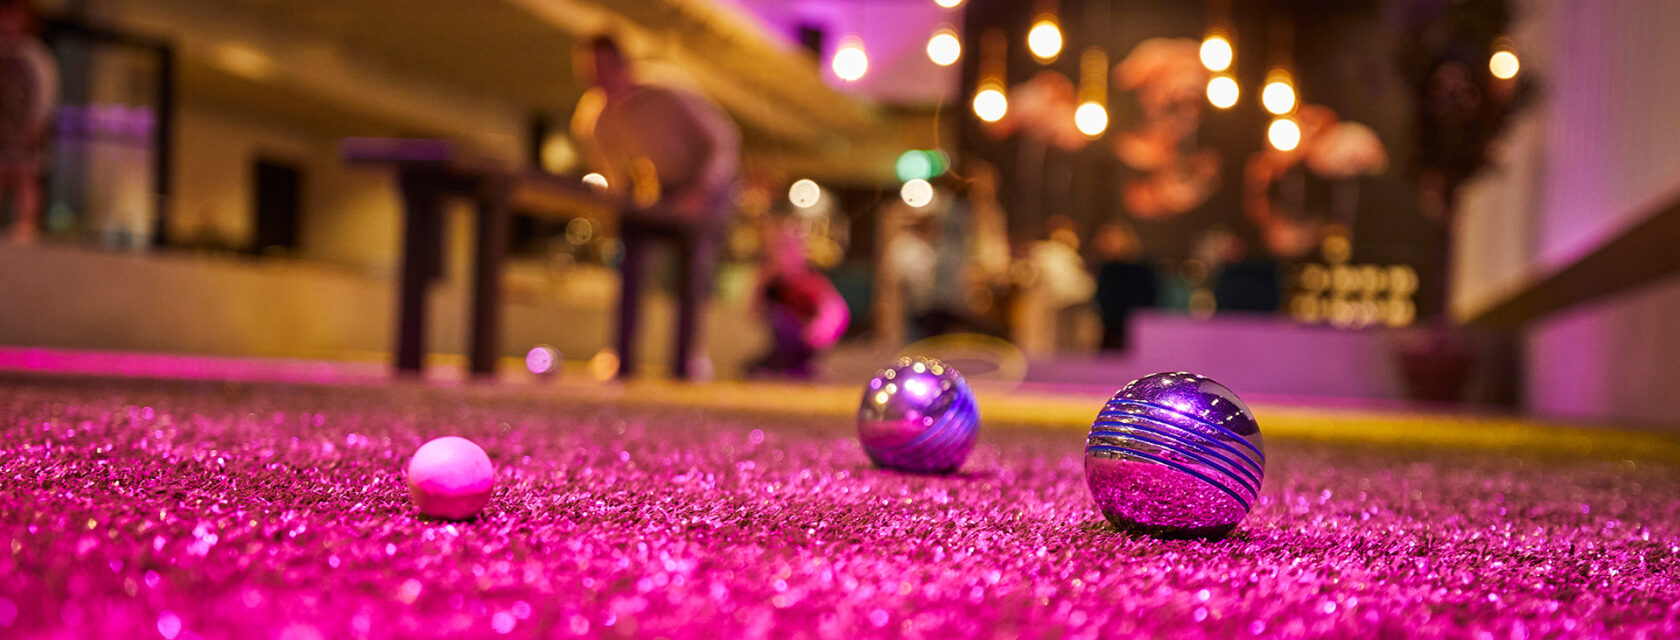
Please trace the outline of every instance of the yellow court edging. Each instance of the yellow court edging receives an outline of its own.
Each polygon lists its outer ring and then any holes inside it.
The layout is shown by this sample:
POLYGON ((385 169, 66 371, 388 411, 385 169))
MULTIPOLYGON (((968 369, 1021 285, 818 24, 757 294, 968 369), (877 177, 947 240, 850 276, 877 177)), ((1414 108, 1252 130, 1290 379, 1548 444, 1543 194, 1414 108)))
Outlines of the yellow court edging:
MULTIPOLYGON (((1551 422, 1519 417, 1269 405, 1257 405, 1253 408, 1267 438, 1376 443, 1409 446, 1491 449, 1520 449, 1611 458, 1636 458, 1680 462, 1680 435, 1551 422)), ((619 401, 640 404, 850 418, 858 407, 860 390, 851 387, 759 382, 713 382, 700 384, 648 381, 629 384, 620 389, 619 401)), ((1080 431, 1088 428, 1107 395, 1034 393, 982 387, 975 390, 983 418, 988 423, 1080 431)))

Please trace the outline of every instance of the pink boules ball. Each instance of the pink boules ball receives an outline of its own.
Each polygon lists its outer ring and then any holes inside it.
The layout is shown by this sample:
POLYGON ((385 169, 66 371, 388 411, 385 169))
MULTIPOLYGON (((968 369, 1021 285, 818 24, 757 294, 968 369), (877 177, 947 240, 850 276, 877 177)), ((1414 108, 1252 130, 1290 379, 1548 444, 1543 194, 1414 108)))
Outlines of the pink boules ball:
POLYGON ((457 520, 470 518, 479 512, 489 501, 494 482, 494 469, 485 451, 471 441, 461 437, 449 436, 434 439, 423 444, 415 453, 408 466, 407 481, 412 499, 422 514, 432 517, 457 520))

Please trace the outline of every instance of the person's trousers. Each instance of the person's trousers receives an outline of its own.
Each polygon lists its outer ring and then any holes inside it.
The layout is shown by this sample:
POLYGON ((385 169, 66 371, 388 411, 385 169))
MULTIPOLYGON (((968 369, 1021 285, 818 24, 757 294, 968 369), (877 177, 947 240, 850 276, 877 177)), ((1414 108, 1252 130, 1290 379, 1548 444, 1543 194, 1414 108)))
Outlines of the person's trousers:
POLYGON ((807 322, 785 305, 773 302, 767 302, 767 316, 772 332, 772 351, 760 361, 759 365, 776 372, 808 376, 816 350, 805 340, 804 332, 807 322))
POLYGON ((620 266, 622 283, 618 317, 617 350, 620 361, 619 376, 632 377, 638 364, 636 340, 642 316, 641 303, 644 282, 654 250, 661 244, 670 245, 674 251, 677 270, 676 289, 678 312, 671 358, 671 372, 677 378, 688 379, 694 376, 692 357, 696 354, 702 316, 712 285, 717 256, 721 243, 721 231, 709 225, 691 225, 678 222, 636 220, 627 218, 621 223, 622 259, 620 266))

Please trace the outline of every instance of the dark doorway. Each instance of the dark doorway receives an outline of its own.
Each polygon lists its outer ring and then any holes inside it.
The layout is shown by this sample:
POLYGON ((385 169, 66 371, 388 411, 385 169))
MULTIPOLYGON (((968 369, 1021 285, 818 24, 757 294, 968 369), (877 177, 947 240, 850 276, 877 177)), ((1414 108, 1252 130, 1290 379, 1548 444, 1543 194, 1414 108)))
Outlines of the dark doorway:
POLYGON ((295 164, 269 159, 258 159, 254 168, 254 208, 256 217, 255 240, 250 249, 252 253, 288 255, 297 250, 302 200, 302 172, 295 164))

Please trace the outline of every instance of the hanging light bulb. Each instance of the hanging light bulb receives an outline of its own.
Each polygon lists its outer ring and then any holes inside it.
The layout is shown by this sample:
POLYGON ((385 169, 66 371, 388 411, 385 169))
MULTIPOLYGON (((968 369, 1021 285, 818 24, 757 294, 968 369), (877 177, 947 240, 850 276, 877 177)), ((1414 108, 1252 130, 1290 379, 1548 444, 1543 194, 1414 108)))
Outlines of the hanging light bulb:
POLYGON ((1267 134, 1268 142, 1276 149, 1280 151, 1292 151, 1298 146, 1301 136, 1301 131, 1298 125, 1291 117, 1281 117, 1274 120, 1268 128, 1267 134))
POLYGON ((1005 92, 1006 53, 1007 39, 1001 29, 992 28, 983 33, 980 40, 979 81, 972 103, 973 112, 984 122, 991 123, 999 121, 1008 113, 1008 102, 1005 92))
POLYGON ((911 207, 919 208, 924 207, 931 203, 935 196, 934 189, 926 179, 915 178, 905 182, 901 187, 900 195, 902 200, 911 207))
POLYGON ((1053 61, 1059 54, 1063 45, 1063 38, 1055 17, 1050 14, 1042 14, 1034 22, 1028 33, 1027 42, 1030 53, 1041 63, 1047 63, 1053 61))
POLYGON ((1510 37, 1500 36, 1493 41, 1493 52, 1489 59, 1489 68, 1492 75, 1496 78, 1502 80, 1510 80, 1518 74, 1520 69, 1520 61, 1515 52, 1515 43, 1510 37))
POLYGON ((963 0, 934 0, 937 5, 943 8, 948 8, 946 9, 954 8, 960 5, 963 0))
POLYGON ((1227 75, 1216 75, 1210 79, 1206 89, 1209 102, 1214 106, 1220 109, 1229 109, 1239 101, 1240 89, 1235 79, 1227 75))
POLYGON ((1088 137, 1099 137, 1106 129, 1109 117, 1106 110, 1107 96, 1107 89, 1106 85, 1108 64, 1106 53, 1098 47, 1089 47, 1081 54, 1080 65, 1081 72, 1078 93, 1080 103, 1075 112, 1074 117, 1076 128, 1088 137))
POLYGON ((855 36, 850 36, 842 40, 833 57, 831 66, 836 76, 847 82, 852 82, 862 78, 868 71, 868 59, 862 40, 855 36))
POLYGON ((1261 99, 1262 104, 1267 111, 1275 115, 1282 115, 1290 113, 1296 108, 1296 95, 1290 75, 1285 71, 1279 69, 1272 72, 1262 90, 1261 99))
POLYGON ((975 113, 982 121, 990 123, 999 121, 1006 115, 1008 107, 1008 101, 1000 85, 983 85, 973 98, 973 108, 975 113))
POLYGON ((930 38, 926 46, 926 52, 930 60, 936 64, 943 67, 952 65, 960 58, 962 50, 961 43, 954 29, 947 27, 940 27, 930 38))
POLYGON ((1494 53, 1490 58, 1489 65, 1491 73, 1498 79, 1507 80, 1516 76, 1520 68, 1520 61, 1512 51, 1502 50, 1494 53))
POLYGON ((1095 137, 1103 133, 1108 123, 1108 116, 1106 110, 1102 105, 1095 102, 1085 102, 1076 109, 1075 116, 1075 123, 1078 130, 1088 136, 1095 137))
POLYGON ((1234 59, 1234 49, 1228 38, 1218 30, 1209 32, 1203 41, 1199 52, 1201 61, 1209 71, 1222 72, 1229 69, 1234 59))
POLYGON ((796 206, 803 209, 815 206, 821 200, 821 187, 814 181, 808 178, 798 180, 791 185, 789 191, 789 201, 796 206))

